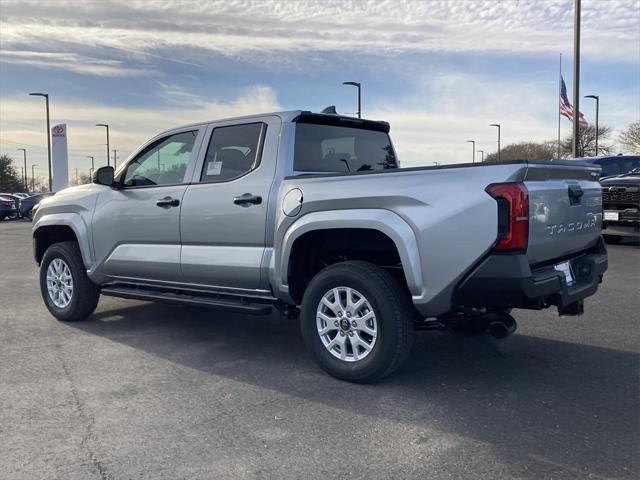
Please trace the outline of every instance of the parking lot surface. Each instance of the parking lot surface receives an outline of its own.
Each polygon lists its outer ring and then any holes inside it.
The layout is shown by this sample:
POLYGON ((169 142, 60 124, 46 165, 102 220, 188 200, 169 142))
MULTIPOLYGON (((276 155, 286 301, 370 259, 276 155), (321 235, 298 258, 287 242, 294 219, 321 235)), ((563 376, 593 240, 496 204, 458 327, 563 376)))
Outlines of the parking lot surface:
POLYGON ((514 311, 519 330, 507 340, 497 341, 487 336, 466 336, 443 332, 422 332, 404 369, 377 385, 352 385, 331 378, 318 369, 303 346, 297 322, 276 316, 256 317, 102 297, 95 315, 86 322, 66 324, 55 321, 44 308, 39 291, 28 222, 1 222, 0 228, 0 479, 54 479, 387 478, 536 478, 640 478, 640 247, 628 244, 609 246, 610 267, 600 291, 586 302, 586 315, 559 319, 554 309, 542 312, 514 311))

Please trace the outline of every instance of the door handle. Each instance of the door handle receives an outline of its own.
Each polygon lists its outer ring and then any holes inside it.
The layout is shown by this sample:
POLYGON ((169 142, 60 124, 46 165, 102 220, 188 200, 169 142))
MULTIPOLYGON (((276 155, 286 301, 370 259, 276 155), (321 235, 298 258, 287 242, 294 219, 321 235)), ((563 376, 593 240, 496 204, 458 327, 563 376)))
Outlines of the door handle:
POLYGON ((246 193, 240 196, 234 197, 233 203, 237 205, 241 205, 252 204, 257 205, 262 203, 262 197, 260 196, 254 195, 250 193, 246 193))
POLYGON ((580 186, 578 185, 569 185, 568 188, 568 194, 570 201, 570 205, 575 205, 580 204, 581 198, 584 194, 584 192, 580 186))
POLYGON ((156 206, 164 208, 175 207, 179 206, 180 202, 178 199, 174 199, 171 197, 167 196, 167 197, 160 199, 159 198, 156 202, 156 206))

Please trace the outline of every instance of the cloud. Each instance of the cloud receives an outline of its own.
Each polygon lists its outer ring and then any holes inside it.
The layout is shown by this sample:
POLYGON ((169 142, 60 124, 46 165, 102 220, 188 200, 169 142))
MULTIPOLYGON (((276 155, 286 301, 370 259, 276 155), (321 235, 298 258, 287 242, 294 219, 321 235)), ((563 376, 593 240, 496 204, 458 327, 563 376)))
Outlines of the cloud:
MULTIPOLYGON (((470 161, 472 147, 464 141, 475 139, 479 150, 495 151, 495 131, 488 123, 502 123, 503 144, 519 141, 555 139, 557 124, 557 92, 555 60, 559 51, 570 52, 572 44, 572 0, 472 1, 407 1, 403 0, 321 1, 243 1, 237 0, 170 2, 128 0, 108 2, 2 0, 0 61, 40 68, 64 69, 90 78, 73 77, 63 94, 94 93, 99 77, 126 77, 109 81, 115 91, 90 102, 57 96, 52 104, 52 119, 69 123, 71 156, 103 153, 103 132, 92 125, 97 122, 111 123, 114 147, 127 154, 151 136, 172 126, 238 115, 283 109, 273 88, 298 103, 342 96, 326 89, 314 96, 341 68, 360 75, 366 84, 365 112, 368 117, 390 120, 395 144, 405 165, 470 161), (238 91, 247 79, 271 84, 238 91), (531 61, 538 66, 548 61, 550 72, 532 72, 531 61), (213 100, 205 94, 210 90, 230 100, 213 100), (104 97, 124 104, 117 107, 101 103, 104 97), (151 77, 137 84, 134 77, 151 77), (503 61, 511 70, 499 71, 503 61), (134 100, 137 106, 123 105, 134 100)), ((640 34, 637 23, 640 12, 639 0, 583 1, 582 46, 583 60, 607 75, 591 75, 591 83, 604 98, 600 121, 620 127, 639 116, 637 92, 624 75, 636 68, 640 52, 640 34), (608 64, 617 68, 609 75, 608 64)), ((21 142, 33 145, 43 144, 42 105, 28 98, 0 98, 0 147, 10 151, 21 142)), ((563 119, 563 133, 569 132, 569 123, 563 119)), ((32 147, 42 157, 45 148, 32 147)))
MULTIPOLYGON (((475 1, 453 0, 449 1, 369 0, 350 2, 325 0, 295 1, 246 1, 234 0, 178 2, 120 1, 108 2, 45 2, 41 1, 4 2, 2 17, 3 43, 6 49, 27 45, 62 49, 71 45, 86 48, 110 47, 134 55, 157 55, 166 60, 199 64, 206 64, 206 52, 243 58, 248 61, 263 62, 272 54, 271 61, 278 62, 278 53, 334 51, 391 55, 406 52, 491 53, 514 56, 524 54, 550 55, 571 48, 572 30, 572 2, 568 0, 475 1), (184 56, 162 54, 168 50, 190 53, 184 56)), ((598 61, 635 63, 640 53, 637 23, 640 7, 638 0, 614 0, 605 2, 583 2, 583 55, 598 61)))
MULTIPOLYGON (((275 93, 271 88, 259 85, 244 90, 235 98, 227 102, 190 96, 190 103, 165 106, 160 108, 146 107, 116 107, 103 104, 93 104, 80 101, 54 101, 51 106, 51 124, 66 123, 69 131, 69 153, 72 167, 84 165, 86 155, 95 155, 97 161, 104 158, 104 129, 95 128, 95 123, 106 123, 110 125, 111 135, 111 147, 119 150, 119 157, 123 159, 145 141, 158 133, 173 127, 229 117, 282 110, 275 93)), ((43 127, 43 111, 41 103, 20 97, 10 98, 1 97, 0 102, 0 152, 13 155, 16 148, 26 145, 30 151, 30 158, 44 165, 46 160, 46 140, 43 127)), ((171 96, 173 87, 166 85, 171 96)))
POLYGON ((99 76, 115 77, 126 76, 140 76, 149 75, 152 71, 151 69, 141 68, 133 68, 124 65, 124 62, 110 59, 99 59, 71 53, 42 52, 25 50, 3 50, 0 50, 0 62, 11 64, 21 65, 44 69, 58 69, 70 71, 75 73, 99 76))
MULTIPOLYGON (((472 147, 466 140, 476 140, 476 149, 483 150, 488 154, 497 150, 497 130, 488 124, 495 123, 501 124, 502 146, 521 141, 552 141, 557 139, 558 106, 556 102, 558 86, 553 81, 541 82, 534 79, 519 81, 507 78, 498 79, 485 75, 449 71, 433 76, 424 76, 417 80, 421 94, 408 95, 401 102, 374 104, 366 115, 371 118, 384 119, 390 123, 394 145, 404 166, 428 165, 434 162, 445 163, 459 163, 472 161, 472 147)), ((607 97, 607 114, 599 119, 604 124, 623 127, 638 116, 640 112, 637 103, 630 102, 628 96, 611 92, 607 97)), ((569 134, 571 125, 564 117, 561 121, 562 138, 569 134)), ((593 122, 593 117, 589 112, 586 116, 588 121, 593 122)), ((617 137, 618 131, 613 131, 612 140, 617 137)), ((481 159, 478 152, 475 159, 481 159)))

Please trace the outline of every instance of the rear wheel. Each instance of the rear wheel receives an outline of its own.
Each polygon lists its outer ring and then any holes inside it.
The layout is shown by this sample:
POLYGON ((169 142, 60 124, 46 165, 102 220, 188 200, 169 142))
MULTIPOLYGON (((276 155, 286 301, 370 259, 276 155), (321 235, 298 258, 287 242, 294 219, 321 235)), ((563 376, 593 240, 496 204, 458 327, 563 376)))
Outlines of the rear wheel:
POLYGON ((414 334, 413 326, 416 314, 408 294, 388 272, 373 264, 359 261, 348 261, 327 267, 315 276, 305 291, 301 312, 301 330, 306 343, 321 367, 330 374, 341 379, 356 382, 371 382, 389 375, 400 366, 410 351, 414 334))
POLYGON ((92 314, 96 307, 99 299, 99 288, 90 281, 86 274, 80 251, 76 242, 62 242, 54 244, 48 248, 43 257, 40 267, 40 282, 41 294, 48 309, 53 316, 62 321, 76 321, 84 319, 92 314))

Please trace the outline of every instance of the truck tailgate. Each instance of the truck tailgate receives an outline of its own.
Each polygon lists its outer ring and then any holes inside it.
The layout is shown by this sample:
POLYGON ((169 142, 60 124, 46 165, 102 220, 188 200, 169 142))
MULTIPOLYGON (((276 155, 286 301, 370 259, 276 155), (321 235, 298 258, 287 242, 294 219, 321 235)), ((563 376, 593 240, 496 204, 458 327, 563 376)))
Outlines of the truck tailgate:
POLYGON ((565 257, 593 246, 597 242, 601 232, 602 222, 602 196, 600 184, 598 180, 600 168, 584 164, 553 163, 539 164, 532 163, 528 167, 524 181, 529 193, 529 239, 527 255, 530 265, 538 264, 565 257))

